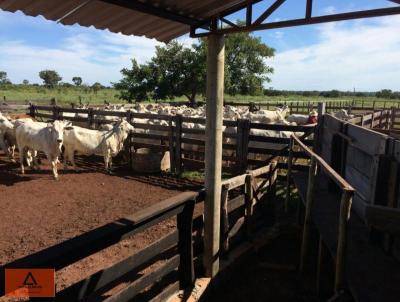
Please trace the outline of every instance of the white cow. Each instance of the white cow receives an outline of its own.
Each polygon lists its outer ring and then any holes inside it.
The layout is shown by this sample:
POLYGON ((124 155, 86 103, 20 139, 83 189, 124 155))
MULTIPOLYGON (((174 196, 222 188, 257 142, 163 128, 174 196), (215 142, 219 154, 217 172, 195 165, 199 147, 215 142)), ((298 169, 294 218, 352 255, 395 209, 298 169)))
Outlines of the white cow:
POLYGON ((63 121, 56 121, 45 126, 42 124, 44 123, 30 122, 21 123, 16 130, 16 139, 20 157, 21 172, 23 175, 25 171, 24 166, 25 151, 30 150, 35 152, 40 151, 44 152, 47 158, 51 163, 54 177, 57 181, 58 177, 58 173, 57 169, 58 157, 60 154, 63 141, 63 135, 64 129, 71 123, 63 121))
POLYGON ((292 114, 287 117, 287 121, 291 123, 296 123, 296 125, 305 125, 317 120, 318 116, 318 112, 314 110, 310 112, 309 115, 301 114, 292 114))
POLYGON ((254 123, 260 123, 269 124, 284 121, 286 116, 289 111, 289 110, 288 106, 284 108, 276 108, 276 111, 261 110, 254 113, 249 112, 247 117, 246 118, 248 117, 249 120, 254 123))
POLYGON ((0 111, 0 149, 2 149, 4 153, 10 156, 9 154, 8 147, 5 140, 5 136, 7 131, 13 129, 14 127, 14 125, 4 116, 3 116, 0 111))
POLYGON ((342 109, 339 111, 332 114, 337 118, 345 120, 347 120, 355 117, 354 116, 353 114, 348 114, 347 110, 343 109, 342 109))
POLYGON ((64 145, 65 149, 64 154, 64 168, 67 169, 67 160, 70 161, 74 169, 76 168, 74 160, 74 155, 75 151, 80 154, 87 155, 101 155, 104 157, 105 169, 108 170, 112 167, 112 157, 116 156, 123 148, 124 142, 128 136, 130 131, 134 130, 133 126, 126 121, 119 121, 110 131, 101 131, 88 129, 75 126, 66 128, 64 138, 64 145))

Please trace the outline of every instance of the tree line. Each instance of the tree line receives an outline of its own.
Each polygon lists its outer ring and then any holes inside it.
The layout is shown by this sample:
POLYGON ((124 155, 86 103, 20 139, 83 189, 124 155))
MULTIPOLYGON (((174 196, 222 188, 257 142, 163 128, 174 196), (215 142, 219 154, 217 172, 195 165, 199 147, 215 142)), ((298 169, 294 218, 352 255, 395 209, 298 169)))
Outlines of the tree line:
POLYGON ((337 90, 323 91, 314 90, 312 91, 301 91, 281 90, 277 90, 270 88, 264 90, 264 95, 269 96, 287 96, 296 95, 308 97, 324 97, 328 98, 351 97, 374 97, 388 99, 400 99, 400 91, 394 91, 387 89, 383 89, 379 91, 375 92, 366 92, 344 91, 337 90))
MULTIPOLYGON (((93 85, 88 85, 83 83, 82 77, 78 76, 71 77, 73 84, 66 82, 61 82, 62 78, 57 71, 53 70, 44 70, 39 72, 39 76, 42 80, 45 87, 52 89, 56 87, 81 87, 84 89, 91 89, 96 93, 101 89, 108 88, 97 81, 93 85)), ((7 72, 3 71, 0 71, 0 85, 11 85, 13 84, 8 77, 7 72)), ((29 81, 25 79, 22 82, 23 85, 30 85, 29 81)), ((34 86, 39 85, 37 84, 33 84, 34 86)))
MULTIPOLYGON (((164 46, 157 46, 155 55, 148 63, 140 64, 132 58, 132 67, 121 69, 122 79, 113 85, 120 93, 120 98, 129 102, 149 100, 170 99, 184 96, 193 105, 199 96, 204 96, 206 91, 206 75, 207 45, 206 40, 200 39, 189 48, 176 41, 172 41, 164 46)), ((274 50, 263 43, 260 38, 254 37, 248 33, 238 33, 225 37, 225 76, 224 81, 226 93, 232 95, 263 95, 263 84, 270 81, 269 74, 273 73, 273 68, 267 65, 266 60, 274 56, 274 50)))

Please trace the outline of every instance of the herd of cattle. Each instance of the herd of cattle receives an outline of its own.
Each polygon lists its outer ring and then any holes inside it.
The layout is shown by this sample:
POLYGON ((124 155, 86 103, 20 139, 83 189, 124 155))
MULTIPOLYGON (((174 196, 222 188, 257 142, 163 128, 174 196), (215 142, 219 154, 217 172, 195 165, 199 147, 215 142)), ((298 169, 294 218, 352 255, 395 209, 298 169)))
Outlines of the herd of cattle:
MULTIPOLYGON (((117 106, 101 109, 113 111, 130 111, 135 113, 147 113, 154 114, 154 119, 135 118, 130 124, 126 119, 113 116, 97 116, 104 121, 93 129, 87 129, 87 123, 72 122, 67 121, 68 117, 87 117, 86 113, 63 113, 64 120, 59 120, 47 123, 35 121, 30 118, 24 118, 14 119, 0 112, 0 149, 6 153, 11 161, 15 162, 14 148, 19 149, 19 162, 21 166, 21 173, 24 173, 24 166, 25 162, 34 169, 39 167, 37 157, 39 151, 44 153, 51 164, 54 178, 58 179, 57 165, 63 148, 64 169, 67 169, 68 160, 75 169, 74 157, 75 153, 83 155, 100 155, 104 157, 105 170, 109 170, 112 166, 112 160, 124 147, 124 142, 132 132, 134 142, 143 143, 155 143, 153 139, 135 138, 135 133, 142 133, 164 135, 168 135, 167 132, 156 130, 135 128, 131 124, 144 124, 168 126, 168 121, 161 119, 157 119, 157 115, 175 115, 179 114, 184 117, 199 118, 205 118, 206 114, 205 106, 194 109, 184 106, 176 107, 167 105, 153 104, 146 105, 138 104, 131 108, 126 108, 122 106, 117 106)), ((277 108, 273 110, 260 110, 256 112, 250 112, 248 108, 242 107, 225 106, 223 115, 225 120, 247 119, 254 123, 290 125, 303 125, 316 123, 318 115, 316 111, 312 111, 308 115, 294 114, 289 115, 289 109, 285 107, 277 108)), ((287 138, 294 132, 254 129, 250 129, 250 135, 287 138)), ((249 147, 274 149, 280 147, 273 144, 258 142, 249 142, 249 147)), ((205 124, 184 122, 182 128, 205 130, 205 124)), ((198 139, 204 139, 204 135, 200 134, 183 133, 182 137, 198 139)), ((334 114, 339 118, 347 119, 352 117, 344 109, 334 114)), ((236 127, 224 127, 223 132, 228 133, 236 133, 236 127)), ((186 150, 197 150, 198 146, 187 144, 181 147, 186 150)), ((234 138, 226 138, 224 143, 235 144, 234 138)))

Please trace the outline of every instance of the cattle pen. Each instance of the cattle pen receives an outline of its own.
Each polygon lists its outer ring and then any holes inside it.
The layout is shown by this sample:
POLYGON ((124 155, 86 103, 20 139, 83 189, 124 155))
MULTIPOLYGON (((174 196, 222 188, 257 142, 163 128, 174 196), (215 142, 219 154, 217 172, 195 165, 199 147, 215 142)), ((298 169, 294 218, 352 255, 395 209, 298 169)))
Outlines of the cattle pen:
MULTIPOLYGON (((32 254, 2 265, 0 277, 3 282, 8 268, 52 266, 56 271, 69 269, 69 265, 132 234, 139 234, 151 226, 156 228, 155 234, 161 235, 162 228, 157 223, 163 221, 176 220, 171 226, 171 235, 88 276, 79 276, 80 280, 58 290, 55 299, 78 300, 131 301, 134 296, 139 301, 164 301, 173 294, 172 301, 196 300, 208 283, 215 284, 228 266, 247 251, 256 249, 266 232, 270 204, 278 197, 279 164, 287 164, 288 173, 286 178, 288 214, 295 203, 302 230, 301 257, 298 267, 304 277, 308 272, 312 252, 318 252, 317 286, 326 301, 397 301, 399 296, 399 143, 397 110, 377 106, 365 115, 363 110, 357 120, 348 119, 347 122, 324 113, 324 106, 320 105, 318 125, 314 126, 312 149, 307 146, 309 137, 296 133, 286 137, 278 154, 258 154, 252 158, 247 158, 246 172, 239 169, 238 159, 234 165, 238 175, 223 180, 222 166, 230 168, 232 163, 223 160, 223 156, 243 154, 243 148, 247 138, 251 144, 251 134, 236 139, 235 152, 227 154, 222 146, 229 142, 223 138, 224 76, 225 74, 225 35, 396 15, 400 14, 400 0, 377 1, 373 7, 359 8, 350 5, 345 11, 320 10, 315 1, 309 0, 286 9, 285 4, 291 1, 277 0, 274 3, 266 0, 158 1, 90 0, 0 0, 0 9, 55 21, 64 25, 78 24, 112 32, 153 38, 160 42, 168 42, 187 33, 191 38, 205 38, 207 68, 205 81, 206 116, 204 148, 194 148, 204 154, 204 186, 181 194, 91 231, 83 231, 79 236, 41 247, 32 254), (302 162, 309 174, 296 171, 297 152, 307 158, 302 162), (294 184, 302 199, 293 199, 289 191, 294 184), (257 160, 262 158, 260 165, 252 166, 248 159, 257 160), (283 13, 284 18, 274 18, 274 13, 283 13), (325 277, 333 276, 334 282, 326 282, 325 277)), ((168 146, 173 154, 184 148, 182 140, 188 139, 181 133, 170 135, 171 143, 168 146)), ((182 168, 185 158, 184 151, 172 160, 175 170, 182 168)), ((251 275, 247 279, 261 283, 256 292, 268 285, 251 275)), ((26 187, 26 177, 21 177, 17 187, 26 187)), ((60 119, 57 107, 50 119, 60 119)), ((172 121, 169 128, 184 129, 172 121)), ((223 296, 236 291, 231 285, 223 296)), ((197 139, 189 136, 189 145, 197 139)), ((258 143, 271 137, 261 137, 258 143)), ((5 231, 12 235, 13 227, 5 231)), ((0 283, 4 295, 4 282, 0 283)), ((236 123, 237 133, 242 132, 236 123)), ((52 163, 56 168, 57 158, 52 163)))
MULTIPOLYGON (((322 297, 351 295, 356 301, 392 301, 398 294, 395 284, 399 267, 400 253, 398 233, 400 164, 400 143, 396 127, 398 115, 397 108, 368 110, 345 122, 323 112, 325 105, 319 104, 320 118, 317 125, 303 126, 258 124, 244 120, 224 121, 226 127, 237 127, 237 133, 225 136, 236 141, 232 144, 224 143, 224 149, 232 154, 223 156, 224 169, 230 174, 221 182, 221 201, 220 254, 222 271, 251 250, 253 240, 265 237, 271 224, 276 223, 272 204, 276 203, 277 188, 286 187, 284 206, 287 212, 293 212, 294 207, 303 230, 298 271, 307 274, 313 248, 318 250, 317 291, 322 297), (250 128, 302 133, 288 138, 260 137, 250 135, 250 128), (280 148, 273 150, 249 147, 251 140, 278 144, 280 148), (330 259, 334 259, 333 284, 329 282, 330 259), (292 186, 298 190, 301 202, 293 200, 292 186), (319 240, 315 243, 314 227, 319 232, 319 240), (252 158, 253 153, 266 157, 261 160, 252 158), (364 284, 371 288, 380 288, 371 293, 364 284), (361 274, 367 278, 360 281, 361 274), (382 277, 387 279, 382 286, 382 277)), ((141 248, 127 253, 125 258, 116 260, 107 267, 97 271, 92 269, 91 274, 57 289, 57 301, 84 301, 99 297, 110 301, 147 300, 162 301, 180 290, 189 289, 203 280, 202 260, 204 248, 204 217, 202 211, 204 200, 204 190, 200 184, 192 189, 151 205, 133 214, 97 227, 2 265, 2 279, 7 268, 26 267, 54 267, 61 279, 68 266, 79 265, 86 257, 91 257, 143 232, 154 233, 154 227, 167 223, 173 232, 164 232, 141 248)), ((160 132, 140 134, 139 138, 158 140, 158 143, 136 143, 132 133, 127 150, 145 147, 155 151, 170 152, 172 174, 176 175, 187 169, 200 169, 204 167, 204 150, 185 150, 185 145, 204 146, 204 130, 187 129, 184 125, 189 122, 204 123, 205 119, 137 113, 31 105, 29 112, 34 118, 43 121, 61 119, 87 123, 88 128, 98 124, 111 122, 101 118, 105 116, 125 118, 136 127, 160 132), (159 126, 133 122, 135 118, 162 119, 168 121, 168 126, 159 126), (64 112, 77 114, 81 116, 63 116, 64 112), (198 136, 194 138, 186 138, 184 133, 198 136)))

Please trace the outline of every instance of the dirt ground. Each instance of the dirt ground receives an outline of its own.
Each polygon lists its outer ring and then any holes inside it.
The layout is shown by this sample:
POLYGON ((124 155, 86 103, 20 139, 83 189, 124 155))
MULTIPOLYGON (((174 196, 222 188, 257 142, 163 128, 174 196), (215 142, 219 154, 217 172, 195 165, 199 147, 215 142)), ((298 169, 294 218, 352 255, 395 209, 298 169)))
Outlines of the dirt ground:
MULTIPOLYGON (((4 156, 0 154, 0 203, 1 207, 0 222, 0 266, 9 262, 76 236, 95 228, 131 214, 177 194, 181 191, 196 189, 196 185, 167 176, 135 175, 129 170, 117 169, 113 175, 106 174, 102 167, 102 159, 89 160, 88 158, 78 159, 77 165, 80 167, 77 172, 60 170, 60 181, 53 180, 50 167, 44 159, 40 171, 27 170, 25 175, 20 175, 18 165, 10 163, 4 156)), ((152 229, 148 230, 83 260, 58 272, 56 277, 57 291, 73 283, 130 255, 171 231, 175 228, 175 221, 171 220, 157 226, 157 232, 152 229)))

